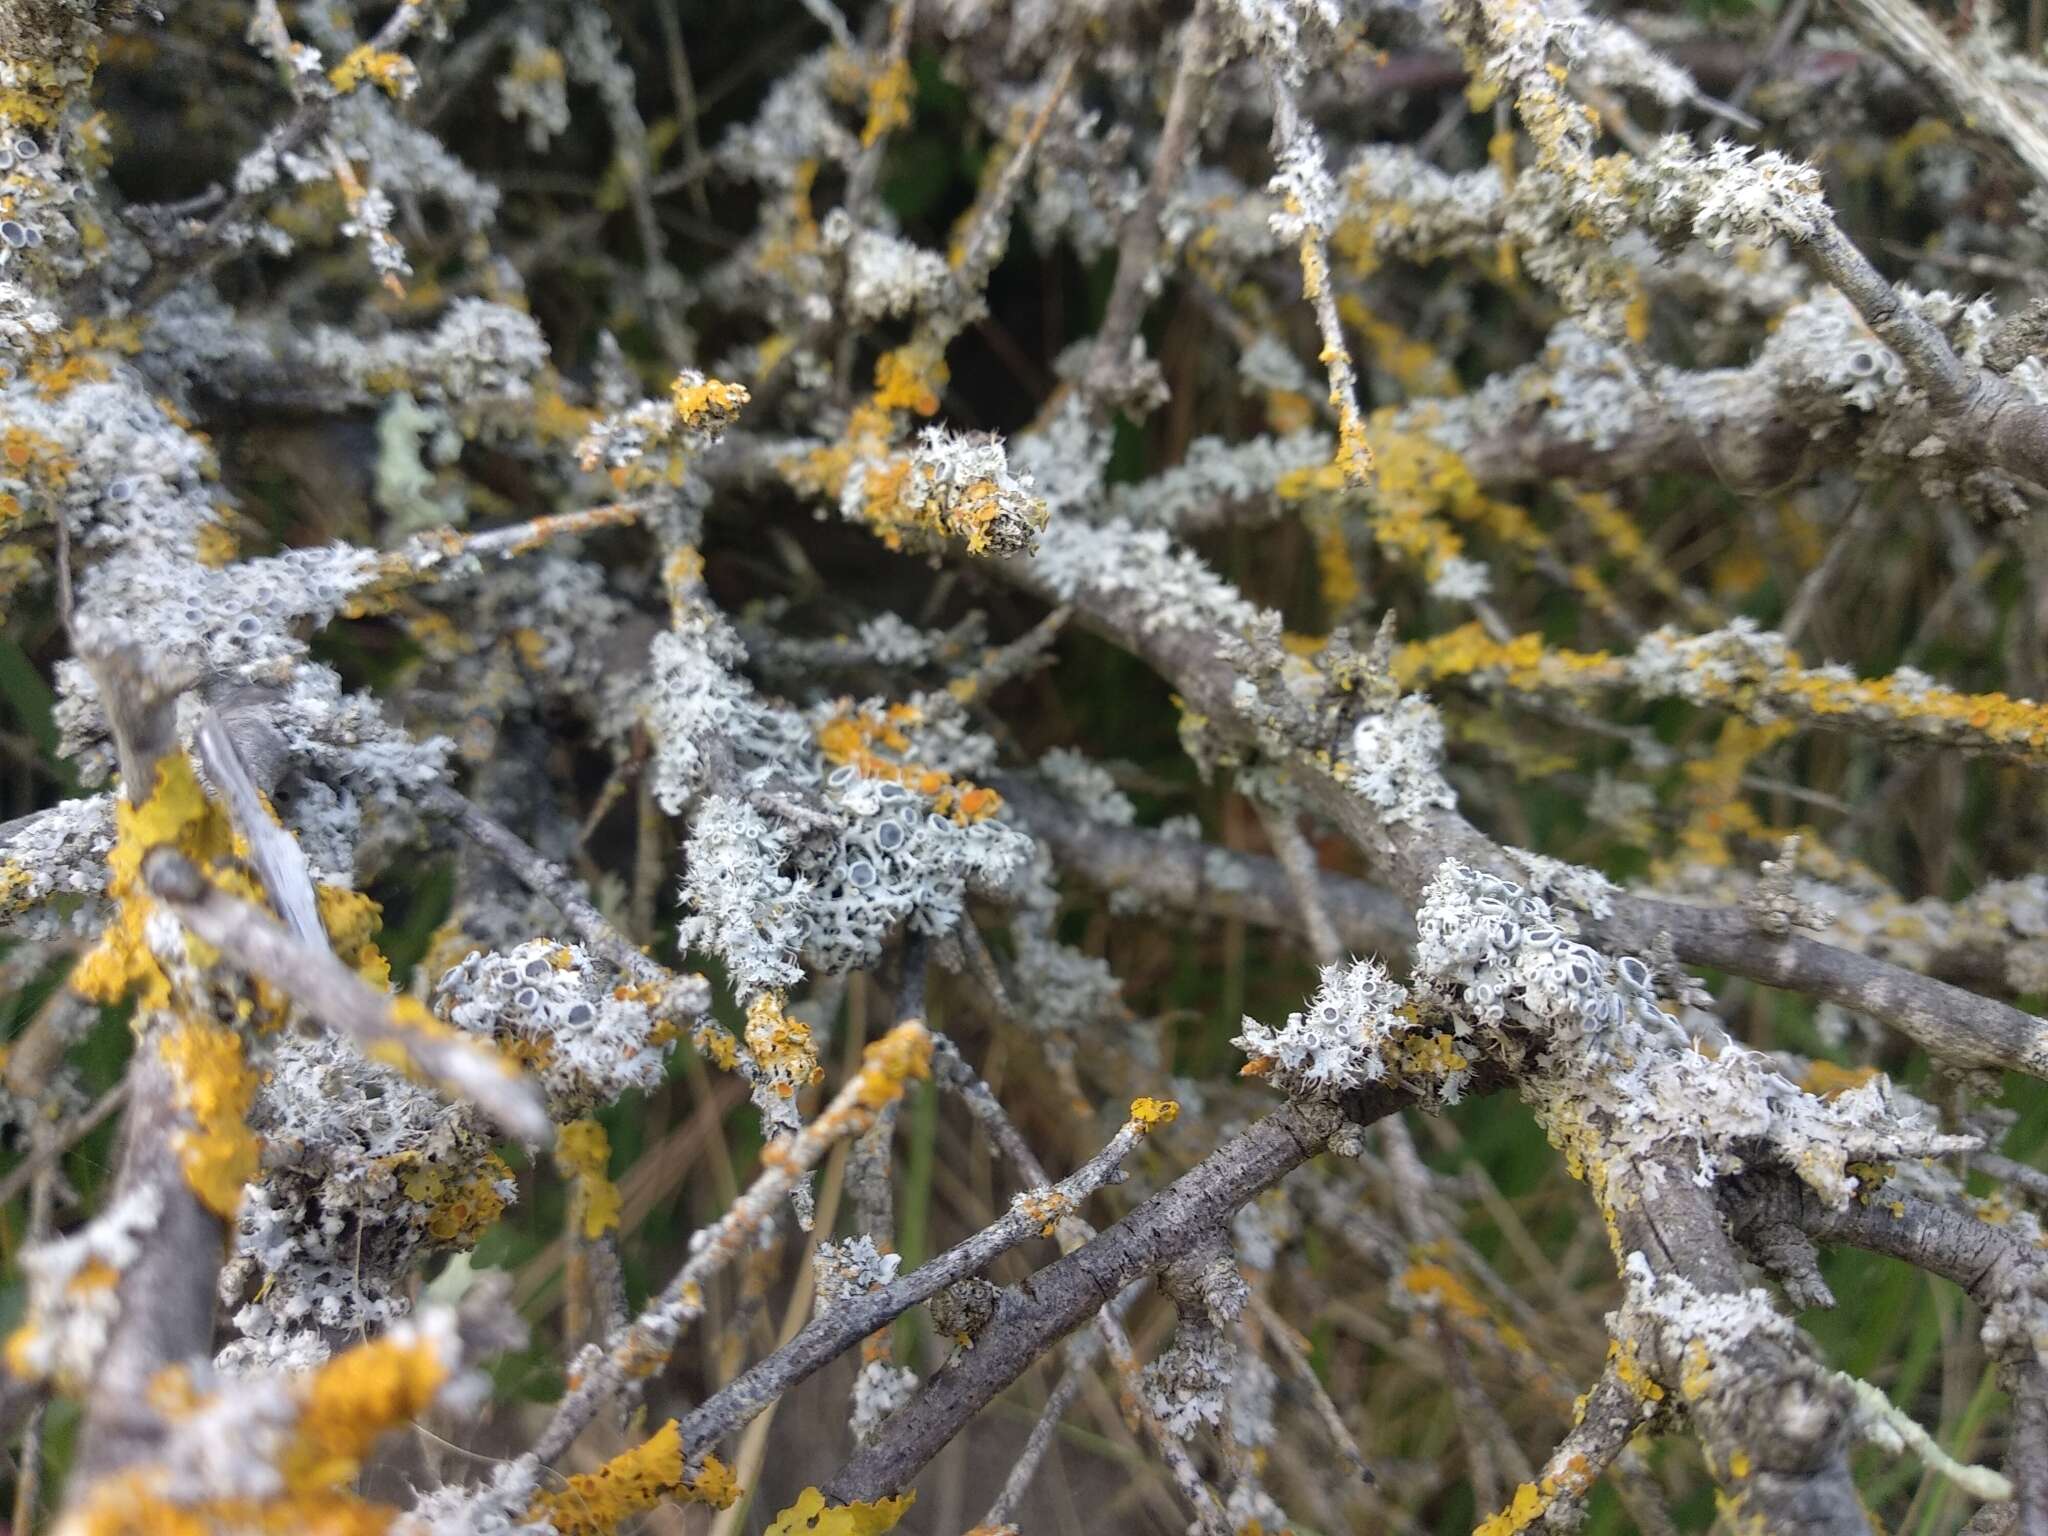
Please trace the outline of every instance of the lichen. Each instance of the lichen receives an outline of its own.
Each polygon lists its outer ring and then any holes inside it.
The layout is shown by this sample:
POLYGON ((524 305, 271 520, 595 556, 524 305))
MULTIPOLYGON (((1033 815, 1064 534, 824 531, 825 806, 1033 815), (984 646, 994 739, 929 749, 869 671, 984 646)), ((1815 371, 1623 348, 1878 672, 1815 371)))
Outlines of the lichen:
POLYGON ((687 1465, 676 1420, 671 1419, 642 1443, 616 1455, 595 1471, 570 1476, 562 1488, 543 1493, 528 1507, 527 1518, 548 1523, 559 1536, 608 1536, 623 1522, 670 1502, 701 1503, 716 1509, 729 1508, 742 1492, 725 1465, 707 1453, 698 1458, 694 1471, 687 1465))

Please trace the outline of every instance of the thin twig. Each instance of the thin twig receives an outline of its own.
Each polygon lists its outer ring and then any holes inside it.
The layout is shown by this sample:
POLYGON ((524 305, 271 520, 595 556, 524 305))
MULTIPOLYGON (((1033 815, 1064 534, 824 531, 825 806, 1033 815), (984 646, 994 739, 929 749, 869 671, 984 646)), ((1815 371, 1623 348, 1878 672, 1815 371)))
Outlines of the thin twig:
POLYGON ((453 1097, 474 1103, 511 1135, 534 1147, 550 1143, 554 1128, 539 1090, 488 1044, 438 1024, 430 1016, 410 1017, 393 998, 378 993, 328 948, 302 942, 261 909, 208 882, 196 866, 172 848, 160 847, 145 855, 143 873, 151 891, 196 934, 239 967, 279 988, 308 1016, 336 1031, 372 1059, 400 1062, 453 1097))

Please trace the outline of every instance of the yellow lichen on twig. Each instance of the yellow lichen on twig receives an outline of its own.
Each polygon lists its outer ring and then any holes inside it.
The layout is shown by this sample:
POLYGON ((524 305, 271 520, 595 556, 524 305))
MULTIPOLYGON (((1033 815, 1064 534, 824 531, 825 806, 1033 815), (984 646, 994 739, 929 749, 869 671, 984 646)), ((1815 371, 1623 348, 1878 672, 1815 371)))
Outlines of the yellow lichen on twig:
POLYGON ((117 915, 72 973, 71 986, 85 998, 105 1004, 117 1003, 135 989, 144 1008, 165 1008, 171 1001, 171 983, 146 941, 145 925, 156 904, 142 881, 142 859, 155 847, 171 847, 204 869, 230 854, 233 838, 226 816, 203 793, 183 752, 173 751, 159 760, 151 793, 138 805, 124 798, 116 802, 116 844, 108 856, 108 895, 117 905, 117 915))
POLYGON ((786 1012, 782 996, 768 991, 757 996, 748 1004, 744 1041, 753 1060, 767 1076, 779 1097, 790 1098, 798 1088, 822 1081, 823 1073, 809 1026, 786 1012))
POLYGON ((1179 1106, 1177 1102, 1146 1096, 1134 1100, 1130 1106, 1130 1119, 1147 1132, 1172 1123, 1178 1118, 1179 1106))
POLYGON ((763 1536, 880 1536, 894 1529, 915 1501, 915 1492, 871 1502, 860 1502, 827 1508, 824 1495, 816 1487, 806 1488, 793 1504, 781 1511, 763 1536))
POLYGON ((594 1119, 582 1118, 563 1125, 558 1132, 555 1154, 558 1167, 572 1182, 570 1225, 585 1240, 596 1240, 619 1225, 622 1204, 620 1191, 609 1175, 610 1146, 604 1127, 594 1119))
POLYGON ((400 53, 378 50, 366 44, 352 50, 328 72, 328 81, 333 88, 345 94, 353 91, 366 82, 373 84, 395 100, 408 96, 417 84, 417 72, 411 61, 400 53))
POLYGON ((724 1510, 736 1501, 741 1491, 731 1471, 713 1455, 706 1454, 697 1473, 688 1471, 677 1422, 671 1419, 644 1442, 619 1454, 594 1471, 570 1477, 563 1488, 539 1495, 526 1511, 529 1519, 547 1521, 560 1536, 607 1536, 624 1521, 669 1502, 693 1502, 724 1510))
POLYGON ((413 1420, 425 1411, 447 1378, 448 1369, 438 1348, 425 1339, 387 1337, 353 1347, 315 1370, 303 1389, 303 1406, 293 1439, 280 1468, 291 1491, 306 1492, 338 1486, 353 1480, 378 1437, 413 1420))
POLYGON ((856 707, 848 700, 816 730, 820 749, 832 765, 852 765, 862 776, 897 784, 929 800, 932 811, 962 825, 986 820, 1002 808, 1002 798, 996 791, 954 778, 952 774, 903 759, 913 746, 904 728, 922 723, 926 717, 918 706, 900 703, 881 707, 866 704, 856 707))
POLYGON ((178 1103, 192 1123, 176 1132, 174 1140, 187 1182, 204 1205, 231 1221, 239 1207, 243 1188, 260 1169, 261 1141, 245 1123, 261 1080, 247 1064, 243 1040, 235 1030, 213 1022, 194 1019, 181 1022, 159 1039, 158 1051, 174 1077, 178 1103))

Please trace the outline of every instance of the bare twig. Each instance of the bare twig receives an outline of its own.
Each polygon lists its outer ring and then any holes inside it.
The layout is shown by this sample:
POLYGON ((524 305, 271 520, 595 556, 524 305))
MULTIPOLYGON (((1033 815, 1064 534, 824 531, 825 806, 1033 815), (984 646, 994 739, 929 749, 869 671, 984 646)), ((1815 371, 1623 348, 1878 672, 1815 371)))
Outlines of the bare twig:
POLYGON ((270 814, 236 744, 217 712, 208 709, 199 725, 195 741, 200 761, 224 803, 235 828, 249 848, 249 863, 254 867, 275 910, 293 936, 303 944, 325 947, 328 943, 309 869, 299 844, 270 814))

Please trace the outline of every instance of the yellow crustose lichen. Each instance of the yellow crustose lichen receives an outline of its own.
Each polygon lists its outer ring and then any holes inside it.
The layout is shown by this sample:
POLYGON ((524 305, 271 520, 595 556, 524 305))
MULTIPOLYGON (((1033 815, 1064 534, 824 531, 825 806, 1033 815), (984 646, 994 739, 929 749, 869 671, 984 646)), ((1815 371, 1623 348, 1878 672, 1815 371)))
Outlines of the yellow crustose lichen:
POLYGON ((585 1240, 594 1240, 619 1226, 622 1195, 608 1174, 610 1149, 604 1126, 587 1117, 563 1125, 557 1134, 556 1159, 563 1173, 573 1180, 571 1224, 585 1240))
POLYGON ((742 1492, 731 1471, 713 1455, 705 1454, 699 1471, 688 1473, 677 1421, 670 1419, 647 1440, 615 1456, 595 1471, 570 1477, 562 1488, 541 1494, 528 1508, 528 1519, 547 1521, 560 1536, 607 1536, 627 1520, 669 1502, 702 1503, 718 1510, 730 1507, 742 1492))

